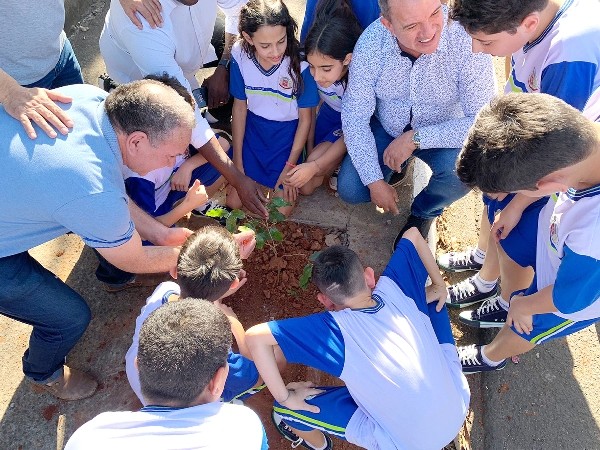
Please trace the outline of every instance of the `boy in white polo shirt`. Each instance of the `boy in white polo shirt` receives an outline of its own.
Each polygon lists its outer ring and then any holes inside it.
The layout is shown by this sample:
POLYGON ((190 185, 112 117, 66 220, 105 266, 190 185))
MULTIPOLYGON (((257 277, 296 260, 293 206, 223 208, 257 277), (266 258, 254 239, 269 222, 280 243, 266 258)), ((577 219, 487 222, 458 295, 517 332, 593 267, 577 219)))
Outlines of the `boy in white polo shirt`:
POLYGON ((268 448, 265 432, 258 416, 251 410, 243 406, 219 402, 228 373, 227 354, 231 344, 231 334, 229 322, 223 313, 212 303, 198 299, 187 299, 167 304, 153 312, 141 327, 137 361, 143 393, 149 404, 140 411, 105 412, 84 425, 75 432, 66 445, 66 450, 91 449, 183 449, 198 448, 218 450, 227 449, 263 450, 268 448), (230 432, 233 424, 236 432, 230 432))

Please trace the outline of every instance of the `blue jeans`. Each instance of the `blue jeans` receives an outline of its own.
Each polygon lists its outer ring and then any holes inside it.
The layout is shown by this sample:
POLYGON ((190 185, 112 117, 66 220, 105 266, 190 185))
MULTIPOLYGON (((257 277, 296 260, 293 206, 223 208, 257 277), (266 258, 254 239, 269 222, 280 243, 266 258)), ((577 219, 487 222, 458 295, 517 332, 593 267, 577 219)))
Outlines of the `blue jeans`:
POLYGON ((25 375, 37 382, 50 382, 61 376, 65 357, 76 344, 86 329, 91 318, 91 312, 83 298, 35 260, 27 251, 14 255, 0 258, 0 314, 33 326, 28 348, 25 352, 22 361, 25 375))
POLYGON ((36 87, 49 89, 53 89, 68 85, 79 84, 83 84, 84 82, 80 66, 72 48, 70 41, 67 38, 55 68, 51 70, 48 74, 41 79, 23 87, 36 87))
MULTIPOLYGON (((442 214, 444 208, 468 193, 470 189, 459 180, 456 174, 455 165, 460 148, 432 148, 414 151, 413 156, 419 158, 431 168, 432 175, 428 184, 415 198, 412 204, 411 213, 414 216, 427 219, 436 217, 442 214)), ((363 185, 357 171, 348 155, 346 155, 342 163, 338 179, 338 192, 342 200, 350 204, 370 202, 370 192, 367 186, 363 185)), ((393 171, 383 163, 383 153, 394 138, 387 133, 377 118, 373 117, 370 124, 375 140, 379 163, 385 180, 388 181, 393 171)))

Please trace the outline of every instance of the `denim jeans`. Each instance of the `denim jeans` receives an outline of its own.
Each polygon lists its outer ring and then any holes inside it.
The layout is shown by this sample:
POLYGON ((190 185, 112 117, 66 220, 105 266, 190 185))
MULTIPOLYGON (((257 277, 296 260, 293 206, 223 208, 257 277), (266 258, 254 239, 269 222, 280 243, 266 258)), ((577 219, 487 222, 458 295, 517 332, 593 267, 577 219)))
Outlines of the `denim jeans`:
POLYGON ((79 84, 83 84, 84 82, 80 66, 72 48, 70 41, 67 38, 55 67, 45 76, 41 79, 23 87, 36 87, 49 89, 53 89, 68 85, 79 84))
POLYGON ((0 314, 33 326, 28 348, 25 352, 22 361, 25 375, 37 382, 50 382, 61 376, 65 357, 76 344, 86 329, 91 318, 91 312, 83 298, 35 260, 27 251, 14 255, 0 258, 0 314))
MULTIPOLYGON (((434 218, 442 214, 444 208, 468 193, 470 189, 459 180, 456 174, 455 165, 460 148, 433 148, 418 150, 413 153, 413 157, 417 157, 427 164, 432 170, 432 175, 427 186, 415 197, 411 207, 411 215, 422 218, 434 218)), ((342 163, 338 179, 338 192, 341 199, 349 203, 362 203, 371 201, 368 186, 363 185, 356 169, 352 163, 350 156, 346 155, 342 163)), ((373 117, 371 121, 371 129, 374 135, 380 166, 383 172, 384 180, 388 181, 393 171, 383 163, 383 154, 388 145, 394 140, 385 130, 377 118, 373 117)))

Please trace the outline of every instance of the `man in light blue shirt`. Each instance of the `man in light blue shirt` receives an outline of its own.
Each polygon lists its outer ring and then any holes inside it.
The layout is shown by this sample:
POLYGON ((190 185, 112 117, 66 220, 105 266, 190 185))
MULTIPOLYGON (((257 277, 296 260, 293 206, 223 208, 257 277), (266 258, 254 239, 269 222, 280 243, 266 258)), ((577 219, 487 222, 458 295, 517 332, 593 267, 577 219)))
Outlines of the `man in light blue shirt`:
POLYGON ((90 311, 82 297, 44 268, 28 254, 28 250, 70 231, 75 233, 107 260, 121 269, 136 273, 166 272, 175 265, 179 250, 168 246, 142 247, 132 216, 143 235, 158 242, 180 245, 188 230, 169 231, 144 215, 126 196, 122 172, 123 164, 139 173, 146 173, 159 167, 173 165, 176 156, 185 152, 195 123, 193 110, 174 90, 156 81, 145 80, 120 87, 108 96, 104 91, 89 85, 68 86, 60 89, 60 93, 74 98, 71 104, 61 105, 77 123, 69 134, 55 139, 42 135, 31 141, 20 123, 14 120, 0 106, 0 147, 5 150, 0 158, 0 177, 3 181, 3 194, 0 198, 0 283, 3 287, 0 297, 0 313, 33 326, 29 347, 23 358, 23 368, 27 377, 61 399, 74 400, 92 395, 98 383, 90 376, 63 365, 66 356, 84 332, 90 319, 90 311))

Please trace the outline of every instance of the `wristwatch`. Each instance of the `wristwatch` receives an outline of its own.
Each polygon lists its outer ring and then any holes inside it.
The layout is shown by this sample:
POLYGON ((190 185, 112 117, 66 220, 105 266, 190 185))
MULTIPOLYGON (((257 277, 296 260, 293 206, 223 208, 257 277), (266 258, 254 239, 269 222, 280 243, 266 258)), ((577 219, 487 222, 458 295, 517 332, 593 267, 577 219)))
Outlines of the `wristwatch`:
POLYGON ((416 130, 413 135, 412 140, 416 150, 419 150, 420 148, 420 137, 419 132, 420 131, 416 130))
POLYGON ((228 69, 230 64, 230 59, 229 59, 224 58, 219 61, 218 66, 222 66, 226 68, 224 69, 228 69))

